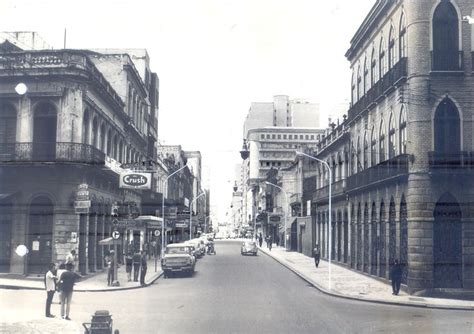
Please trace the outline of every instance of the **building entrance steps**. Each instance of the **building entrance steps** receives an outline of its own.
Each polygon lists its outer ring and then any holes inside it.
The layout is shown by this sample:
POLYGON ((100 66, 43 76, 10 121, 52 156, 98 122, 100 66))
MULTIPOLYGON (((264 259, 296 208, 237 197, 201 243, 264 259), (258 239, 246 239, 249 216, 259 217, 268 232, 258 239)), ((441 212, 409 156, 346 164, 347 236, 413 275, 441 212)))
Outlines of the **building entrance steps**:
POLYGON ((329 261, 321 260, 317 269, 315 266, 314 259, 298 252, 287 251, 282 247, 273 247, 271 251, 264 245, 258 249, 263 253, 269 256, 295 273, 321 291, 325 293, 339 297, 379 303, 422 307, 456 309, 474 310, 474 301, 470 300, 466 300, 442 298, 422 297, 413 296, 402 291, 397 295, 392 295, 392 289, 391 284, 382 281, 346 268, 335 263, 331 263, 331 287, 329 290, 329 261))
MULTIPOLYGON (((125 265, 120 265, 117 271, 118 280, 121 286, 107 286, 107 270, 103 270, 86 276, 75 284, 74 291, 81 292, 95 292, 106 291, 123 290, 141 288, 140 282, 133 282, 133 269, 132 272, 132 281, 128 282, 125 265)), ((19 277, 12 278, 10 274, 6 274, 0 277, 0 288, 21 289, 40 290, 44 290, 43 278, 19 277)), ((160 259, 157 259, 156 272, 155 269, 155 260, 150 258, 147 262, 147 271, 145 279, 145 287, 155 282, 163 273, 161 269, 160 259)))

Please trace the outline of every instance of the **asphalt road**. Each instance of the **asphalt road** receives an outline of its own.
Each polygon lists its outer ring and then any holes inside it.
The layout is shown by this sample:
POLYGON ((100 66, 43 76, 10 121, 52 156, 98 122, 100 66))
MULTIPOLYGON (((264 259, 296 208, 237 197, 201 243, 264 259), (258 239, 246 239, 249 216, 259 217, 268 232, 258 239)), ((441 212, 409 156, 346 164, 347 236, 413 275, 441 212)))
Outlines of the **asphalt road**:
MULTIPOLYGON (((79 322, 88 321, 95 310, 106 309, 113 313, 114 329, 119 329, 121 333, 311 333, 474 333, 474 313, 466 311, 455 311, 393 306, 346 300, 325 295, 261 252, 258 256, 240 256, 239 242, 217 242, 217 255, 207 255, 197 262, 195 275, 191 277, 180 276, 167 279, 161 278, 149 288, 128 291, 93 293, 74 293, 71 318, 79 322)), ((8 312, 36 312, 43 312, 43 292, 22 290, 2 292, 2 297, 15 298, 17 311, 10 308, 8 312), (21 299, 33 301, 21 304, 21 299)), ((53 305, 54 313, 59 314, 58 305, 53 305)), ((4 306, 5 298, 0 305, 4 306)))

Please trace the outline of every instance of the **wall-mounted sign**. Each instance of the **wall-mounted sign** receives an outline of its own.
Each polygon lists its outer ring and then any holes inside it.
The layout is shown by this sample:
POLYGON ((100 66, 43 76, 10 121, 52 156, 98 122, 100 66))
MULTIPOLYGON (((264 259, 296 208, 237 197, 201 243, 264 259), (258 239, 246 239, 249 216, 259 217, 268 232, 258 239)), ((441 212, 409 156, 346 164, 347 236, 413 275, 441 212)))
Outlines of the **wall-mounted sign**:
POLYGON ((40 243, 40 242, 36 240, 32 242, 32 251, 39 251, 40 243))
POLYGON ((120 181, 119 186, 120 188, 137 189, 151 189, 151 173, 126 172, 120 174, 120 181))
POLYGON ((76 243, 77 241, 77 232, 71 232, 71 241, 72 243, 76 243))

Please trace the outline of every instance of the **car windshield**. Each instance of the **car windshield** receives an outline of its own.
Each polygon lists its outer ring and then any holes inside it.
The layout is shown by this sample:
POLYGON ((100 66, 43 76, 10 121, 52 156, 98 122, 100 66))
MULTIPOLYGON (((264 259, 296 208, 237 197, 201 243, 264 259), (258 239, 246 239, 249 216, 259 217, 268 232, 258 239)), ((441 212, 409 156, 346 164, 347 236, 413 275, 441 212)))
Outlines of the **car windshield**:
POLYGON ((189 248, 184 246, 180 247, 167 247, 165 251, 165 254, 184 254, 189 253, 189 248))

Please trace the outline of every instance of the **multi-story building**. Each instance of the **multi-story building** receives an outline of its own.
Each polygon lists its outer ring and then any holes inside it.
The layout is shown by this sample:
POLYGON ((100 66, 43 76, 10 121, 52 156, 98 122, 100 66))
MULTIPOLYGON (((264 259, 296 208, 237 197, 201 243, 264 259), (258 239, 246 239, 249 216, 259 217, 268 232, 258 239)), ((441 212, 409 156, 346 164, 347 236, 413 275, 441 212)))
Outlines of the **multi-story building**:
POLYGON ((312 154, 328 163, 332 172, 332 211, 328 210, 328 170, 323 166, 310 168, 317 175, 304 181, 318 188, 309 196, 314 206, 309 240, 323 245, 324 255, 366 274, 389 279, 389 267, 398 258, 403 266, 403 283, 410 292, 447 288, 470 289, 474 288, 474 276, 473 171, 473 120, 474 100, 469 98, 474 87, 472 50, 473 26, 464 21, 462 17, 472 15, 473 0, 419 1, 396 1, 378 0, 357 31, 346 54, 353 72, 351 90, 352 104, 344 123, 337 127, 323 140, 312 154), (328 235, 331 235, 332 248, 328 249, 328 235))
MULTIPOLYGON (((158 89, 151 81, 145 82, 131 58, 126 52, 107 54, 85 50, 31 50, 21 47, 25 44, 5 41, 2 45, 0 59, 0 187, 2 191, 0 217, 0 261, 1 271, 20 274, 32 274, 44 271, 50 262, 63 260, 72 248, 78 251, 78 270, 85 273, 102 268, 105 249, 98 242, 112 234, 112 209, 118 204, 121 216, 139 213, 142 192, 132 189, 119 189, 119 175, 123 170, 120 165, 151 160, 156 134, 156 119, 151 116, 149 96, 158 89), (23 244, 29 251, 26 257, 19 256, 14 249, 23 244)), ((133 236, 142 237, 141 231, 125 230, 124 247, 133 236)), ((147 62, 142 66, 151 73, 147 62)))

